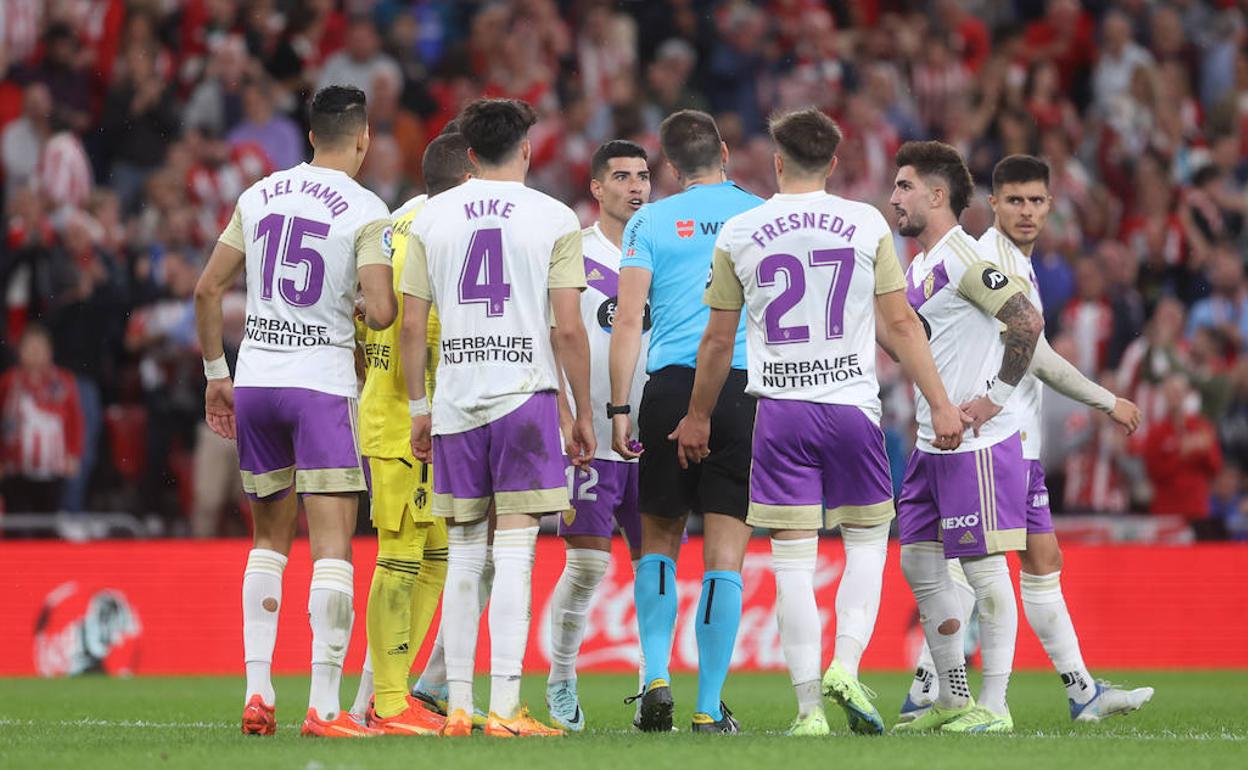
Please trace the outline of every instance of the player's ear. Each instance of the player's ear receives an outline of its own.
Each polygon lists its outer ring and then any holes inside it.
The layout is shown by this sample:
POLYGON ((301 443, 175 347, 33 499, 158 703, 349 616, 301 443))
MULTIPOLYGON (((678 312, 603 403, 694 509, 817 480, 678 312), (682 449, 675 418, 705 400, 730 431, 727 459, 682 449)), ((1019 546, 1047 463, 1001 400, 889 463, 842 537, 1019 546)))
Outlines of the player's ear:
POLYGON ((783 158, 779 152, 773 153, 773 166, 778 180, 783 175, 784 171, 784 163, 783 158))
POLYGON ((602 184, 597 178, 591 178, 590 183, 590 190, 591 194, 596 201, 601 202, 602 198, 602 184))
POLYGON ((309 129, 307 136, 309 144, 313 147, 314 151, 316 147, 316 140, 313 132, 309 129))
POLYGON ((527 137, 522 141, 521 148, 521 155, 526 165, 530 164, 531 158, 531 142, 527 137))
POLYGON ((826 176, 829 177, 834 173, 837 167, 838 163, 838 158, 835 154, 832 159, 829 167, 826 176))
POLYGON ((474 168, 480 168, 480 160, 475 151, 470 146, 467 151, 467 154, 469 161, 474 168))
POLYGON ((721 165, 726 167, 728 163, 729 159, 729 152, 728 147, 725 142, 721 141, 721 165))

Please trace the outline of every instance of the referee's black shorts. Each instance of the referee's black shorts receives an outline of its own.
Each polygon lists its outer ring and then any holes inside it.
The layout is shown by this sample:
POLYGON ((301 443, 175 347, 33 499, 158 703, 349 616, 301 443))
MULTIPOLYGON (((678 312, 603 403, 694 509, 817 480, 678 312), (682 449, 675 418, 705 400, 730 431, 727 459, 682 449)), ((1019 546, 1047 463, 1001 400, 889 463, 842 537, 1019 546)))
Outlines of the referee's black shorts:
POLYGON ((679 465, 677 444, 667 438, 686 414, 694 380, 695 369, 681 366, 669 366, 651 374, 643 392, 638 415, 639 440, 644 447, 639 470, 639 507, 641 512, 667 518, 677 518, 689 512, 723 514, 745 520, 748 510, 752 439, 756 400, 745 392, 747 377, 745 370, 731 369, 712 414, 708 457, 684 470, 679 465))

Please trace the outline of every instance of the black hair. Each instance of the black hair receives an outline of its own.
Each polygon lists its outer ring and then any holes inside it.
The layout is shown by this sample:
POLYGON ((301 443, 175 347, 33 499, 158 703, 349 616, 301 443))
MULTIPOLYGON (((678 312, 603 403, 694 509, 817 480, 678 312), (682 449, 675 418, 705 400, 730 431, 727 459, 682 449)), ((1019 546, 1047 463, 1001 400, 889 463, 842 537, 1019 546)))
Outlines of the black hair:
POLYGON ((714 118, 705 112, 686 109, 673 113, 662 122, 659 129, 660 144, 667 159, 681 174, 688 175, 697 171, 720 166, 722 140, 714 118))
POLYGON ((992 188, 995 194, 1006 184, 1024 183, 1035 181, 1041 181, 1048 188, 1050 177, 1050 170, 1048 164, 1040 158, 1031 155, 1019 154, 1013 154, 1002 159, 994 166, 992 174, 992 188))
POLYGON ((524 101, 511 99, 480 99, 468 105, 459 116, 459 129, 471 148, 480 160, 487 164, 498 165, 508 160, 518 148, 536 121, 536 116, 531 106, 524 101))
POLYGON ((332 145, 341 143, 359 134, 367 124, 366 96, 362 90, 353 86, 331 85, 320 89, 313 97, 309 106, 309 129, 318 142, 332 145))
POLYGON ((594 153, 591 160, 591 178, 601 180, 608 168, 610 160, 614 158, 638 158, 644 161, 649 161, 645 149, 635 142, 617 139, 608 141, 601 145, 594 153))
POLYGON ((471 173, 473 169, 468 157, 468 142, 460 133, 442 133, 427 145, 423 156, 422 167, 428 195, 432 197, 456 186, 461 183, 466 175, 471 173))
POLYGON ((902 145, 896 154, 895 161, 898 169, 911 165, 921 177, 939 177, 947 187, 950 206, 955 216, 959 217, 964 209, 968 206, 973 190, 973 181, 968 168, 964 160, 953 146, 937 141, 910 141, 902 145))

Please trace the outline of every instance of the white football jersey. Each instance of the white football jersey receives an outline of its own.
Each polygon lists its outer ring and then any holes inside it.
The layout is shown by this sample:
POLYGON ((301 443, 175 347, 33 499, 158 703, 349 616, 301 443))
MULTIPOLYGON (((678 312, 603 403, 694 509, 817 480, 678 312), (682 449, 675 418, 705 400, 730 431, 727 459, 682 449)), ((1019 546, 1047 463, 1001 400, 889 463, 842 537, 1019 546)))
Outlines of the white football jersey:
POLYGON ((706 293, 706 304, 719 309, 747 308, 748 392, 758 397, 858 406, 878 425, 880 418, 879 386, 875 371, 875 295, 906 288, 893 245, 891 230, 875 207, 819 191, 800 194, 777 194, 760 206, 730 218, 722 227, 717 243, 711 281, 706 293))
MULTIPOLYGON (((1031 260, 1005 234, 991 226, 978 241, 980 253, 1001 267, 1004 273, 1026 290, 1029 301, 1043 314, 1043 309, 1038 284, 1031 260)), ((1020 382, 1010 399, 1011 403, 1017 402, 1020 419, 1020 435, 1024 460, 1039 460, 1042 446, 1041 417, 1043 393, 1043 383, 1029 370, 1020 382)))
MULTIPOLYGON (((591 403, 593 407, 593 423, 597 442, 596 459, 624 461, 612 448, 612 421, 606 417, 605 407, 611 400, 609 352, 612 331, 617 304, 621 250, 607 239, 596 223, 582 232, 587 289, 581 296, 581 311, 590 346, 591 403)), ((648 305, 644 314, 642 343, 628 402, 632 407, 632 422, 636 439, 637 414, 642 391, 647 380, 646 365, 650 319, 648 305)), ((568 401, 575 415, 575 407, 570 387, 566 387, 568 401)))
POLYGON ((571 208, 521 183, 473 179, 430 199, 412 222, 400 291, 432 301, 438 310, 441 327, 437 388, 432 405, 434 435, 465 432, 497 420, 518 408, 533 394, 558 388, 550 339, 551 325, 549 288, 584 288, 585 274, 579 221, 571 208))
MULTIPOLYGON (((907 296, 923 323, 936 366, 950 398, 954 404, 961 404, 985 394, 991 387, 1000 368, 1004 351, 996 313, 1004 302, 1022 289, 978 251, 978 244, 959 226, 955 226, 930 251, 917 255, 907 272, 907 296)), ((970 452, 997 444, 1020 430, 1019 399, 1012 397, 999 414, 981 427, 979 437, 967 430, 957 452, 970 452)), ((929 404, 916 387, 917 448, 927 452, 940 453, 931 445, 934 438, 929 404)))
POLYGON ((387 205, 345 173, 304 163, 261 179, 241 195, 231 224, 221 239, 244 252, 247 296, 245 326, 234 383, 240 387, 296 387, 356 398, 358 393, 354 361, 355 344, 353 315, 360 265, 390 263, 392 230, 387 205))

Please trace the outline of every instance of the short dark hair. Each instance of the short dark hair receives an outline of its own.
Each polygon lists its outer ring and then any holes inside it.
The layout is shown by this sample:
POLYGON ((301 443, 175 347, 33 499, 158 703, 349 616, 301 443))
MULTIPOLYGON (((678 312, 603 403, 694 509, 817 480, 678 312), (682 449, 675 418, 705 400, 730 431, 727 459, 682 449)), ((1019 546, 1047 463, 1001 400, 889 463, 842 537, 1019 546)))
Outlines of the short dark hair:
POLYGON ((432 197, 460 184, 465 176, 474 170, 467 156, 468 142, 460 133, 443 133, 430 142, 423 155, 422 166, 428 195, 432 197))
POLYGON ((487 164, 496 165, 508 160, 524 139, 528 131, 536 122, 536 116, 531 106, 524 101, 512 99, 478 99, 467 106, 458 117, 460 131, 476 155, 487 164))
POLYGON ((456 133, 455 134, 460 133, 460 125, 458 116, 448 121, 442 128, 439 133, 440 135, 456 133))
POLYGON ((645 149, 635 142, 617 139, 608 141, 601 145, 594 153, 591 160, 591 178, 600 180, 607 170, 611 159, 616 158, 638 158, 648 162, 648 156, 645 149))
POLYGON ((1036 181, 1042 181, 1047 189, 1050 179, 1050 170, 1048 164, 1040 158, 1031 155, 1021 154, 1012 154, 1002 159, 994 166, 992 174, 992 187, 995 194, 1006 184, 1015 184, 1036 181))
POLYGON ((367 124, 366 96, 362 90, 353 86, 329 85, 316 92, 309 105, 309 129, 319 143, 338 144, 359 134, 367 124))
POLYGON ((921 177, 933 176, 940 177, 948 187, 950 205, 955 217, 960 217, 961 213, 969 204, 973 188, 973 181, 966 163, 954 147, 940 141, 911 141, 903 144, 896 153, 895 159, 897 168, 912 166, 921 177))
POLYGON ((826 169, 832 161, 842 138, 842 133, 834 120, 815 107, 773 114, 769 120, 769 132, 779 151, 784 158, 794 163, 801 171, 815 173, 826 169))
POLYGON ((687 109, 670 114, 660 125, 659 136, 661 147, 668 161, 682 174, 689 174, 696 171, 718 166, 721 158, 722 139, 713 117, 705 112, 687 109))

